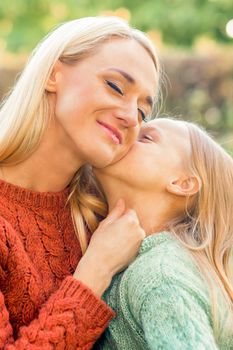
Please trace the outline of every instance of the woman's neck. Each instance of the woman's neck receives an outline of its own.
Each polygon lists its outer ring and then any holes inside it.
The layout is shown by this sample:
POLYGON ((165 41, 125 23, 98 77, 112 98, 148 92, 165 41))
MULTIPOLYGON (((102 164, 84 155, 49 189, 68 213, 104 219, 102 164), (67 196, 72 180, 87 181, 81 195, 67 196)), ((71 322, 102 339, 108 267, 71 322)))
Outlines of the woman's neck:
POLYGON ((17 164, 4 166, 0 166, 0 178, 17 186, 41 192, 58 192, 67 187, 76 172, 83 164, 83 162, 77 158, 77 155, 70 145, 65 146, 68 142, 60 137, 59 139, 59 130, 51 129, 46 131, 42 140, 38 148, 25 160, 17 164))

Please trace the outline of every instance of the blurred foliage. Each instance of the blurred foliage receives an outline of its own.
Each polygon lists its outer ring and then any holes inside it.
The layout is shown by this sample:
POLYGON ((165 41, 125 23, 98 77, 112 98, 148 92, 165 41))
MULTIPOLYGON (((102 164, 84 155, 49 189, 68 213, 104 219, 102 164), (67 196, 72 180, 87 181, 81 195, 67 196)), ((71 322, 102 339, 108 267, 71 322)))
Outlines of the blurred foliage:
POLYGON ((200 124, 210 131, 213 136, 219 140, 226 149, 233 155, 233 49, 229 50, 222 48, 219 50, 210 50, 206 43, 206 52, 188 54, 179 52, 166 54, 162 58, 164 72, 166 73, 162 89, 163 93, 163 101, 161 111, 162 114, 166 114, 184 119, 191 120, 200 124))
POLYGON ((60 22, 79 17, 109 13, 120 15, 131 20, 131 24, 145 31, 153 29, 159 30, 164 42, 175 45, 185 46, 189 46, 194 42, 197 37, 204 35, 225 43, 231 43, 231 39, 226 35, 225 30, 226 24, 233 16, 233 0, 149 0, 145 1, 137 0, 103 0, 99 1, 95 0, 17 0, 5 1, 1 0, 0 5, 0 35, 2 44, 4 43, 7 50, 14 51, 21 51, 31 49, 39 39, 43 37, 49 30, 60 22))
POLYGON ((45 34, 60 23, 68 20, 85 16, 108 15, 115 15, 125 18, 132 25, 148 33, 158 48, 164 68, 163 103, 162 113, 193 120, 203 125, 213 133, 233 155, 233 39, 226 35, 226 25, 233 17, 233 0, 115 0, 12 0, 7 2, 0 0, 0 99, 13 83, 17 73, 22 67, 30 51, 45 34), (15 53, 10 57, 9 52, 15 53))

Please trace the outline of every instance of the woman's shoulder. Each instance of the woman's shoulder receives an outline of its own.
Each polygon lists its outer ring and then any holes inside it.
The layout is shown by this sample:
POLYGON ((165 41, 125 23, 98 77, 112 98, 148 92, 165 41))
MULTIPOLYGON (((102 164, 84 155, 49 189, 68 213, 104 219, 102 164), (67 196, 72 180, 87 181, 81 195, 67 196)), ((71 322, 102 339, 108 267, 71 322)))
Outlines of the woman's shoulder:
POLYGON ((2 241, 6 241, 9 235, 9 234, 13 233, 14 230, 11 224, 1 215, 0 216, 0 238, 2 241))
POLYGON ((13 245, 14 239, 15 241, 14 234, 14 230, 9 222, 4 218, 0 215, 0 279, 2 276, 2 268, 4 268, 7 264, 9 249, 11 245, 13 245))

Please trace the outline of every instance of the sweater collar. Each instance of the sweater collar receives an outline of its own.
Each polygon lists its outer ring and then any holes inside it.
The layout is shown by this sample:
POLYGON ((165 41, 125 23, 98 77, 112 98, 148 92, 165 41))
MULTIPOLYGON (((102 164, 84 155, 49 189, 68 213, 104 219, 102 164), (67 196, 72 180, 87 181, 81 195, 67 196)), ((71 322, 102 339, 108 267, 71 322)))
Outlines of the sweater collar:
POLYGON ((144 239, 141 245, 138 256, 139 255, 141 255, 153 248, 165 242, 173 240, 175 238, 169 232, 165 231, 162 232, 156 233, 155 233, 148 236, 144 239))
POLYGON ((14 202, 18 202, 20 205, 24 205, 28 207, 41 208, 51 209, 65 206, 67 202, 69 193, 69 189, 67 188, 59 192, 39 192, 17 186, 0 179, 0 196, 3 196, 14 202))

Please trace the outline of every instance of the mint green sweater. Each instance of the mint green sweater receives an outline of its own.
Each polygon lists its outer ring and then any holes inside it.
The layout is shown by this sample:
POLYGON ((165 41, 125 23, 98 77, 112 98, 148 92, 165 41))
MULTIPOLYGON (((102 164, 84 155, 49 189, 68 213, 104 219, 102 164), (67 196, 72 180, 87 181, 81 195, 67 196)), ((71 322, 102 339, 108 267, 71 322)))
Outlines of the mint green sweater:
POLYGON ((168 233, 164 232, 147 237, 143 242, 136 260, 123 272, 115 276, 104 296, 105 301, 115 310, 117 316, 111 321, 110 326, 93 349, 100 350, 145 350, 150 349, 155 350, 194 350, 233 349, 233 337, 224 335, 224 330, 217 346, 213 333, 211 314, 210 300, 207 287, 190 255, 174 237, 168 233))

